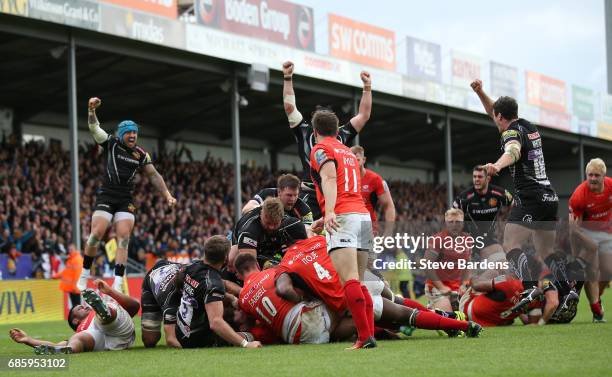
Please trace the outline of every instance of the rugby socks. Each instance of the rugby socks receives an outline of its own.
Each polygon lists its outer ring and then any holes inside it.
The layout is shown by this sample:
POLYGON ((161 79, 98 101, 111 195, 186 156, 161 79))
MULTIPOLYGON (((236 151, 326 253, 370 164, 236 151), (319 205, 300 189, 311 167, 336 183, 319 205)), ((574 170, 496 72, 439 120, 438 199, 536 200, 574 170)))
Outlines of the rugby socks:
POLYGON ((368 323, 369 333, 370 336, 374 336, 375 332, 373 302, 372 298, 366 286, 361 285, 361 289, 364 295, 366 311, 366 315, 368 323))
POLYGON ((125 273, 125 265, 121 264, 116 264, 115 267, 115 276, 123 277, 125 273))
POLYGON ((83 269, 86 270, 90 270, 94 260, 94 257, 88 255, 84 255, 83 260, 83 269))
POLYGON ((352 279, 345 282, 344 287, 344 294, 346 302, 353 319, 358 335, 358 340, 364 342, 369 338, 370 330, 366 313, 366 307, 365 298, 361 289, 361 285, 359 281, 354 279, 352 279))
POLYGON ((440 330, 456 330, 467 331, 469 323, 465 321, 461 321, 445 317, 429 311, 418 311, 415 318, 414 322, 414 326, 421 329, 440 330))
POLYGON ((603 311, 601 301, 600 299, 599 301, 595 303, 590 305, 591 310, 594 315, 599 317, 603 316, 603 311))
POLYGON ((414 300, 408 299, 409 298, 404 298, 402 303, 400 304, 407 307, 424 311, 428 311, 427 307, 426 307, 420 303, 414 300))

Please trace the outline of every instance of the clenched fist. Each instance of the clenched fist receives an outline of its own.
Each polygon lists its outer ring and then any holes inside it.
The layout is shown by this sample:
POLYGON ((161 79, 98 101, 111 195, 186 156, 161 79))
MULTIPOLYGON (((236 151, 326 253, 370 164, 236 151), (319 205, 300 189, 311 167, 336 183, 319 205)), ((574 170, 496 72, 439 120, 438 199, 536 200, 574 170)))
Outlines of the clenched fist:
POLYGON ((291 61, 288 61, 284 62, 282 68, 284 77, 285 76, 292 76, 293 74, 294 69, 294 65, 291 61))
POLYGON ((88 109, 90 110, 94 110, 100 106, 101 105, 101 101, 100 99, 96 97, 93 97, 89 99, 88 104, 88 109))
POLYGON ((475 79, 470 85, 474 92, 479 93, 482 91, 482 81, 479 79, 475 79))
POLYGON ((362 71, 360 74, 360 77, 364 85, 371 85, 371 78, 370 73, 366 71, 362 71))

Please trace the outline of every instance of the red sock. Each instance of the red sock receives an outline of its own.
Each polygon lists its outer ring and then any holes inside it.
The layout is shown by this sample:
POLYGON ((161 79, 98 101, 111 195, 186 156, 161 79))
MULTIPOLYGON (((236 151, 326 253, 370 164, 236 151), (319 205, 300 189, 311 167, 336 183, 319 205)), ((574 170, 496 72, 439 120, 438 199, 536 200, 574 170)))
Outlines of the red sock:
POLYGON ((374 320, 373 301, 369 292, 365 286, 361 284, 361 288, 365 299, 366 313, 368 323, 369 333, 370 336, 374 336, 375 330, 374 320))
POLYGON ((425 306, 414 300, 412 300, 408 298, 404 298, 403 304, 404 306, 420 310, 425 311, 430 311, 425 306))
POLYGON ((599 301, 595 303, 590 305, 592 313, 597 316, 601 316, 603 315, 602 310, 601 300, 599 300, 599 301))
POLYGON ((415 323, 415 327, 423 329, 438 330, 458 330, 467 331, 468 326, 468 322, 463 321, 459 321, 454 319, 444 317, 433 312, 425 311, 419 311, 417 315, 415 323))
POLYGON ((367 318, 365 300, 359 280, 352 279, 347 281, 344 286, 344 295, 350 312, 357 330, 359 341, 365 341, 369 336, 370 331, 367 318))

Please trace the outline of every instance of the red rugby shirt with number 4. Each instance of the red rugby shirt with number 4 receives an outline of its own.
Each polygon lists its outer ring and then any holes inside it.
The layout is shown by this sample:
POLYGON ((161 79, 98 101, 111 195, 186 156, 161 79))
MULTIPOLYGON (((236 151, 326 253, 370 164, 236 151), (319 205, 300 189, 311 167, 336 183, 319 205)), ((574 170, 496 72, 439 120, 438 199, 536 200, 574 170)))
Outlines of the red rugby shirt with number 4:
POLYGON ((336 214, 355 213, 369 213, 361 195, 361 185, 360 168, 356 157, 348 148, 333 137, 326 137, 313 148, 310 155, 311 167, 311 177, 315 185, 318 202, 324 216, 325 214, 325 199, 322 192, 322 179, 320 173, 321 168, 324 164, 329 163, 334 164, 336 170, 337 190, 337 197, 334 210, 336 214))
POLYGON ((343 288, 332 262, 327 252, 326 240, 324 236, 315 236, 308 239, 298 241, 287 250, 281 262, 278 267, 277 277, 284 273, 292 273, 298 275, 312 291, 319 298, 334 311, 339 312, 343 312, 347 309, 343 288))

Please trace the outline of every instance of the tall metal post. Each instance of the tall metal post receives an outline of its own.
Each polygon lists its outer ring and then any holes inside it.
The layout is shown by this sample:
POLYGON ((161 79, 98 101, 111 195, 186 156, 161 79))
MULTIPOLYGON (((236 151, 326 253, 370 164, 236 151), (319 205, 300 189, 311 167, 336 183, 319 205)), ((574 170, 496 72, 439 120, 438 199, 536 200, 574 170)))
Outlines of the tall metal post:
POLYGON ((452 153, 451 130, 451 119, 447 109, 446 113, 445 136, 444 138, 445 146, 446 174, 447 174, 447 202, 449 209, 452 204, 453 200, 453 185, 452 162, 452 153))
POLYGON ((79 173, 78 154, 78 135, 77 104, 76 81, 76 49, 74 37, 71 33, 69 39, 68 60, 68 99, 70 138, 71 181, 72 201, 71 206, 72 240, 78 250, 81 250, 80 207, 79 173))
POLYGON ((232 139, 234 171, 234 200, 235 214, 234 212, 235 221, 239 220, 241 216, 242 203, 241 196, 241 162, 240 139, 239 100, 240 102, 240 97, 238 87, 238 76, 235 71, 232 78, 231 107, 232 139))

